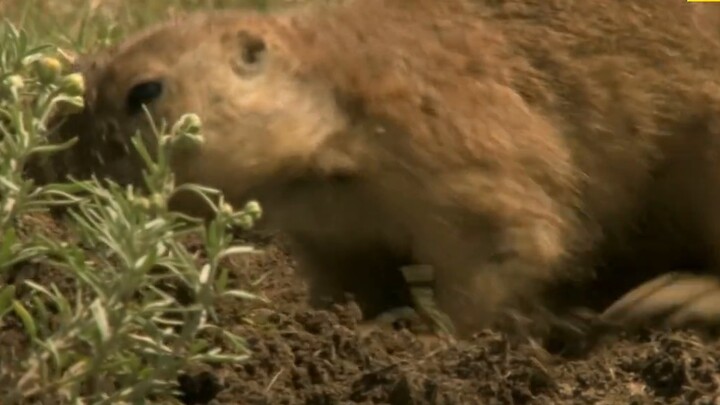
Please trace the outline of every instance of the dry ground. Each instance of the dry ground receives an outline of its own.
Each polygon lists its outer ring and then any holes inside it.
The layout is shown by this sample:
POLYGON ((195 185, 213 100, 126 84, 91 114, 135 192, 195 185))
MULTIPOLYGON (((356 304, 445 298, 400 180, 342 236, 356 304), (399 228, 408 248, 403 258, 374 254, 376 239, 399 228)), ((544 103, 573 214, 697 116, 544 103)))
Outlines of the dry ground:
MULTIPOLYGON (((270 306, 249 308, 246 302, 233 301, 220 306, 222 324, 247 339, 254 354, 247 363, 192 371, 181 382, 187 404, 304 404, 319 405, 342 404, 712 404, 720 404, 720 343, 701 342, 700 337, 684 332, 665 333, 649 332, 604 342, 589 352, 573 357, 548 354, 528 343, 519 344, 507 340, 503 335, 488 330, 471 340, 451 344, 416 336, 406 330, 382 330, 359 325, 359 310, 351 304, 339 305, 329 311, 312 309, 306 303, 306 288, 294 273, 294 263, 277 241, 254 238, 254 243, 263 247, 265 254, 234 259, 232 284, 246 288, 255 281, 255 288, 272 300, 270 306)), ((0 333, 0 358, 10 350, 20 350, 26 345, 20 324, 9 322, 0 333)), ((61 238, 66 237, 61 219, 37 218, 27 224, 61 238)), ((15 275, 46 282, 58 282, 58 275, 47 269, 25 266, 15 275)))

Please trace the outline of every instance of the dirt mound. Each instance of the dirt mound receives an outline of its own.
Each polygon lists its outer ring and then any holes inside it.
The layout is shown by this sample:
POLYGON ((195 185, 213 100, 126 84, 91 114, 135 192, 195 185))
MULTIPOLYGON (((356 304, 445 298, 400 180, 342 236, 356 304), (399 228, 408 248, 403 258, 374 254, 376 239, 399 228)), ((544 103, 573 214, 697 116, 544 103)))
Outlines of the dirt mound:
POLYGON ((580 358, 569 359, 551 355, 530 343, 516 343, 497 333, 488 330, 471 340, 452 343, 415 335, 405 330, 384 330, 361 323, 359 309, 351 302, 336 306, 329 310, 314 310, 306 304, 305 286, 293 275, 293 263, 278 246, 270 244, 263 257, 236 268, 242 278, 268 276, 258 287, 273 299, 273 308, 254 310, 253 324, 238 324, 237 311, 231 307, 222 308, 228 327, 246 338, 255 355, 245 364, 211 371, 221 389, 214 401, 225 404, 481 404, 618 404, 622 403, 645 404, 720 404, 720 345, 703 343, 698 336, 684 332, 667 333, 651 332, 606 342, 580 358))
MULTIPOLYGON (((531 342, 518 342, 492 331, 486 331, 467 341, 452 342, 415 335, 405 329, 389 330, 362 323, 359 308, 350 301, 327 310, 319 310, 308 307, 306 287, 294 274, 294 263, 277 242, 265 240, 264 255, 233 258, 232 285, 245 288, 251 284, 272 302, 264 307, 249 307, 247 302, 235 300, 221 304, 219 311, 223 326, 246 339, 254 355, 245 363, 194 370, 180 379, 183 402, 189 404, 236 404, 259 405, 305 404, 312 405, 348 404, 678 404, 720 405, 720 342, 706 343, 698 336, 685 332, 648 332, 605 342, 582 356, 570 358, 550 354, 531 342)), ((1 359, 28 346, 20 324, 8 323, 0 333, 1 359)), ((20 274, 40 281, 45 277, 62 282, 57 273, 22 268, 20 274)), ((56 236, 63 233, 61 227, 48 231, 56 236)), ((30 224, 33 229, 48 225, 30 224)))

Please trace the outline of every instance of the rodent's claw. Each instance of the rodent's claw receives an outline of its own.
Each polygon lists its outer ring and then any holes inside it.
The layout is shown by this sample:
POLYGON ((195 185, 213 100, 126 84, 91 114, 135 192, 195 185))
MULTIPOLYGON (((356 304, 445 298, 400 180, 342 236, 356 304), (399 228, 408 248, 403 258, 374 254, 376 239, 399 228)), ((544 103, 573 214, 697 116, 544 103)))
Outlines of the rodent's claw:
POLYGON ((413 308, 409 306, 404 306, 402 307, 393 308, 383 312, 374 318, 374 322, 383 325, 391 325, 400 322, 417 323, 420 319, 418 312, 413 308))
POLYGON ((400 269, 409 287, 414 306, 417 313, 433 330, 436 333, 448 336, 454 336, 456 332, 452 319, 438 307, 435 297, 434 289, 433 285, 435 280, 434 275, 434 267, 427 265, 410 265, 405 266, 400 269))
POLYGON ((382 313, 374 318, 373 323, 378 326, 385 325, 394 325, 399 323, 406 324, 410 330, 420 334, 432 334, 452 339, 454 330, 453 325, 448 316, 434 307, 434 302, 429 305, 424 297, 422 300, 415 304, 416 308, 408 306, 393 308, 382 313))
POLYGON ((669 327, 684 327, 693 326, 712 327, 720 325, 720 278, 710 275, 699 275, 675 273, 668 273, 651 280, 632 290, 615 302, 602 313, 601 319, 611 324, 624 327, 635 326, 661 325, 669 327))

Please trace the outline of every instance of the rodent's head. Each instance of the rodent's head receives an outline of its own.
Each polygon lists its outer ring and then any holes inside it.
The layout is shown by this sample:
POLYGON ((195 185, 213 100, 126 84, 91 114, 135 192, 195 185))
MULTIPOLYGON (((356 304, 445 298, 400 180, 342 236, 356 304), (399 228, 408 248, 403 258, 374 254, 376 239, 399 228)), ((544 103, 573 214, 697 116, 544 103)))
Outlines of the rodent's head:
POLYGON ((96 55, 83 69, 87 88, 85 111, 71 118, 69 126, 77 129, 80 121, 80 148, 96 159, 101 158, 98 172, 119 181, 138 183, 142 166, 130 142, 131 137, 138 132, 148 136, 151 128, 143 107, 146 107, 156 124, 162 122, 171 125, 185 113, 194 113, 200 116, 205 143, 191 153, 178 154, 172 163, 179 182, 194 182, 218 188, 229 194, 241 195, 250 188, 283 176, 295 175, 312 167, 330 137, 344 130, 344 119, 335 102, 330 88, 318 80, 298 75, 297 61, 278 33, 282 18, 248 14, 194 16, 162 25, 129 39, 104 55, 96 55))

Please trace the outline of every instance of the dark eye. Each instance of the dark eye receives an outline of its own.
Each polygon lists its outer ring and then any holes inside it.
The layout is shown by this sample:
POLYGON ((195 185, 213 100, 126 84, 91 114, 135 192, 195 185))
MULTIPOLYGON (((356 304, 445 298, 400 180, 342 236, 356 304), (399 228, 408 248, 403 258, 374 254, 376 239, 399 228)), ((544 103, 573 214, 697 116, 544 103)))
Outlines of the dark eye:
POLYGON ((257 63, 260 59, 263 53, 266 49, 266 44, 262 39, 250 36, 248 36, 245 40, 242 56, 243 60, 248 64, 252 64, 257 63))
POLYGON ((129 114, 135 114, 141 112, 143 108, 143 105, 149 104, 156 99, 162 94, 163 88, 161 81, 146 81, 138 84, 131 88, 130 92, 128 94, 126 102, 126 107, 129 114))

